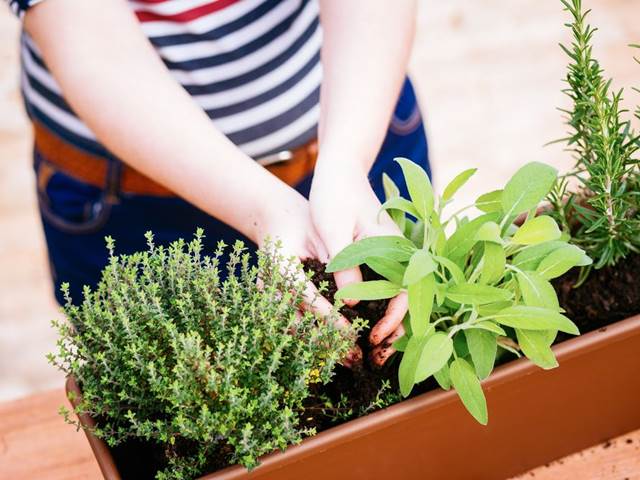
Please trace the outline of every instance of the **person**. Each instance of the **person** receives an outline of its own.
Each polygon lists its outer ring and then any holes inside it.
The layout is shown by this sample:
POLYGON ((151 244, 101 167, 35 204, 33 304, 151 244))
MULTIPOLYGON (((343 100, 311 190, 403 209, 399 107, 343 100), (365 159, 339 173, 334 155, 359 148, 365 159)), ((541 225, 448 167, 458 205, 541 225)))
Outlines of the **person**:
MULTIPOLYGON (((354 240, 375 235, 397 235, 401 233, 386 213, 380 214, 383 172, 389 175, 407 194, 395 156, 408 157, 428 170, 428 151, 422 118, 406 71, 415 29, 416 1, 389 2, 380 0, 6 0, 23 22, 21 41, 22 87, 26 108, 34 128, 34 162, 39 203, 57 299, 61 303, 60 283, 70 282, 73 298, 81 298, 82 285, 95 285, 107 260, 103 237, 113 236, 121 253, 144 249, 143 232, 153 230, 157 244, 192 235, 201 226, 210 241, 242 239, 260 247, 267 238, 281 240, 285 254, 327 261, 354 240)), ((407 310, 406 294, 392 299, 388 310, 369 335, 378 364, 393 354, 392 342, 403 334, 402 320, 407 310)), ((332 306, 309 284, 307 308, 326 316, 332 306)), ((334 274, 338 288, 362 278, 358 268, 334 274)), ((356 349, 346 363, 358 362, 360 353, 356 349)))

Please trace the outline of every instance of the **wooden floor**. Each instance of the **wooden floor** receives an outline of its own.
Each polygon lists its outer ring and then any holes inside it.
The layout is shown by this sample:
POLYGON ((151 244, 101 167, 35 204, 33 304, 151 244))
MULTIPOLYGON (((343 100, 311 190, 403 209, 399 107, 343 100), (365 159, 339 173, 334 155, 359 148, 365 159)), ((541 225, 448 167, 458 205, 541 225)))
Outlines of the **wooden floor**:
MULTIPOLYGON (((88 444, 83 433, 76 431, 75 427, 65 424, 61 416, 57 413, 60 406, 67 403, 62 389, 56 389, 22 399, 0 404, 0 480, 77 480, 100 479, 101 475, 88 444)), ((520 476, 517 480, 640 480, 640 430, 638 430, 544 466, 520 476)))

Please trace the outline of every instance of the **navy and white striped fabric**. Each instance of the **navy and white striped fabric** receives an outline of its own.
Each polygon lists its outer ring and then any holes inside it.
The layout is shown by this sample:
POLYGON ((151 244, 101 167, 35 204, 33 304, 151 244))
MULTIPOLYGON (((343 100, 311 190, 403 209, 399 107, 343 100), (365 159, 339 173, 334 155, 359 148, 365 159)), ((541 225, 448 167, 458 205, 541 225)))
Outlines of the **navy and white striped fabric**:
MULTIPOLYGON (((302 145, 316 136, 319 113, 319 91, 322 75, 320 59, 321 33, 317 0, 138 0, 128 2, 139 19, 141 27, 174 77, 207 113, 216 127, 248 155, 256 157, 277 151, 302 145)), ((43 61, 37 46, 27 34, 22 34, 23 92, 29 114, 63 139, 91 153, 107 154, 86 125, 73 113, 43 61)), ((30 6, 43 0, 8 0, 13 11, 20 15, 30 6)))

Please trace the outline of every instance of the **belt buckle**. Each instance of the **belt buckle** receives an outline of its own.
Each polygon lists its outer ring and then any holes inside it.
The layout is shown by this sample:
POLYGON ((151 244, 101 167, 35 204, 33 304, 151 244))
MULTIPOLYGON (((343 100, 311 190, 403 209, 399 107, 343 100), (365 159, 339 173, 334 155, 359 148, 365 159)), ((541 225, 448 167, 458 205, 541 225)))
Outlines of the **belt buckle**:
POLYGON ((289 150, 283 150, 278 152, 264 156, 256 158, 255 161, 259 164, 264 167, 292 160, 294 156, 293 151, 289 150))

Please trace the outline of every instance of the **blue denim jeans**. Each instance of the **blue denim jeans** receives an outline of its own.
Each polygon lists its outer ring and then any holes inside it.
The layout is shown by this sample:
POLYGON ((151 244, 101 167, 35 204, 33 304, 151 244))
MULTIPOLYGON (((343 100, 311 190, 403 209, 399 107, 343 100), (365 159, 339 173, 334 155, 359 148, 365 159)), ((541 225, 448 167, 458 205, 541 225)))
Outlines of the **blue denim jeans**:
MULTIPOLYGON (((212 250, 220 239, 231 245, 237 239, 243 240, 253 248, 252 244, 237 231, 178 197, 160 197, 124 194, 117 189, 118 165, 113 163, 111 172, 104 188, 98 188, 81 182, 61 172, 44 175, 42 165, 44 160, 39 152, 34 150, 34 164, 37 177, 39 205, 48 249, 52 278, 58 303, 64 303, 59 286, 64 282, 69 282, 72 298, 77 304, 82 298, 83 285, 95 286, 108 259, 104 237, 111 236, 116 240, 116 252, 124 254, 146 249, 144 232, 153 231, 156 244, 166 244, 179 238, 189 239, 198 227, 203 228, 206 236, 206 248, 212 250)), ((427 142, 424 128, 411 83, 406 80, 385 140, 370 173, 371 184, 379 198, 383 199, 382 174, 386 173, 397 183, 404 195, 407 195, 400 168, 393 159, 399 156, 409 158, 429 171, 427 142)), ((312 175, 295 186, 297 190, 308 197, 312 175)))

